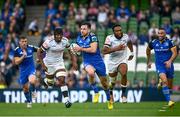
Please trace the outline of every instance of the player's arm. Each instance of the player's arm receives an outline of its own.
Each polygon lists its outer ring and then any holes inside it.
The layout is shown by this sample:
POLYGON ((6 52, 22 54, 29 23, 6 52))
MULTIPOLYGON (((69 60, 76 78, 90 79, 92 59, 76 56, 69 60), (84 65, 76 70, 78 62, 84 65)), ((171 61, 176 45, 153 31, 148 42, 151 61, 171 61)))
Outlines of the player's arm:
POLYGON ((45 41, 42 45, 37 51, 37 56, 38 60, 37 60, 42 66, 43 70, 47 71, 47 67, 45 65, 43 61, 43 53, 45 53, 48 48, 48 42, 45 41))
POLYGON ((97 42, 93 42, 91 43, 89 48, 83 48, 81 47, 80 51, 90 53, 96 53, 98 43, 97 45, 97 42))
POLYGON ((67 43, 66 48, 67 48, 70 55, 73 67, 74 70, 77 70, 78 68, 77 62, 77 58, 71 51, 70 44, 67 40, 67 43))
POLYGON ((151 63, 152 65, 151 58, 151 53, 152 47, 152 43, 150 42, 146 49, 147 62, 148 68, 151 68, 151 63))
POLYGON ((128 47, 130 51, 131 52, 129 57, 128 60, 132 60, 134 56, 133 49, 133 45, 131 41, 129 40, 127 44, 128 47))
POLYGON ((176 59, 177 55, 177 47, 175 46, 174 45, 171 49, 172 55, 170 59, 168 60, 172 62, 176 59))
POLYGON ((27 55, 26 52, 25 53, 24 51, 22 56, 19 56, 17 51, 15 50, 14 58, 14 62, 17 66, 18 65, 21 63, 22 63, 22 62, 27 55))
POLYGON ((117 51, 124 49, 126 47, 124 45, 114 46, 116 47, 111 47, 111 42, 109 36, 107 36, 105 42, 104 46, 102 50, 103 54, 107 54, 117 51))

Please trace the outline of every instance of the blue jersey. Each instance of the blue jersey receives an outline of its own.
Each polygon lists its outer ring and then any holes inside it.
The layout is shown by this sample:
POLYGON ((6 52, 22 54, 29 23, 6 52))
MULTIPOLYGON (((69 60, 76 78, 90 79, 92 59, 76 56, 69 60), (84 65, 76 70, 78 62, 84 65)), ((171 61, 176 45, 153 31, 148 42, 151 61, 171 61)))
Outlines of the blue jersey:
POLYGON ((174 68, 173 63, 172 63, 170 68, 166 68, 165 66, 165 62, 169 60, 171 58, 172 54, 171 48, 175 46, 174 45, 172 41, 173 40, 167 39, 166 39, 162 42, 161 42, 157 39, 154 40, 149 43, 149 47, 150 49, 154 49, 155 55, 155 61, 156 69, 158 73, 158 74, 163 73, 165 73, 166 74, 168 78, 172 78, 174 77, 173 73, 174 75, 174 68))
POLYGON ((155 54, 155 58, 156 64, 162 64, 160 65, 164 64, 164 62, 169 60, 170 59, 172 55, 171 48, 175 46, 174 45, 172 41, 173 40, 167 39, 165 39, 162 43, 157 39, 154 40, 149 43, 149 47, 150 49, 154 49, 155 54))
POLYGON ((79 35, 77 38, 76 43, 81 47, 85 48, 89 48, 91 43, 96 42, 97 42, 98 46, 96 51, 97 52, 93 53, 82 52, 83 61, 85 68, 87 65, 91 65, 96 69, 96 73, 101 76, 106 76, 105 70, 106 71, 105 65, 103 59, 102 59, 99 47, 99 42, 95 34, 91 33, 84 39, 83 39, 82 35, 79 35))
MULTIPOLYGON (((31 46, 33 45, 28 45, 26 50, 27 54, 26 58, 24 58, 22 62, 21 62, 19 66, 20 72, 21 73, 26 73, 32 70, 35 70, 35 67, 33 59, 33 53, 36 52, 37 52, 37 47, 31 46)), ((14 57, 21 57, 23 54, 23 52, 21 48, 19 47, 18 46, 15 50, 14 55, 14 57)))
MULTIPOLYGON (((96 63, 102 61, 103 61, 103 60, 100 53, 99 44, 95 53, 92 53, 82 52, 82 56, 83 56, 84 63, 96 63)), ((77 38, 76 43, 81 47, 85 48, 89 48, 91 43, 94 42, 95 42, 99 43, 97 37, 96 38, 95 34, 91 33, 84 39, 83 38, 80 34, 77 38)))

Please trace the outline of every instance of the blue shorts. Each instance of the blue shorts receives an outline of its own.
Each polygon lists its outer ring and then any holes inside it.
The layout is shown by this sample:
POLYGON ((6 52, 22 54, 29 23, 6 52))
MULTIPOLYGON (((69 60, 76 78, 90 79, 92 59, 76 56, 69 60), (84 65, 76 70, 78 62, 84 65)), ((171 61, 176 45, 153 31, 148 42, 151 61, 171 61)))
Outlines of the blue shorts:
POLYGON ((31 71, 21 72, 20 74, 19 83, 22 85, 26 84, 28 81, 28 77, 31 75, 35 75, 35 70, 29 70, 31 71))
POLYGON ((174 66, 172 63, 170 68, 166 68, 165 65, 156 65, 156 70, 158 74, 158 75, 162 73, 165 73, 168 79, 170 79, 174 78, 174 66))
POLYGON ((84 67, 88 66, 89 65, 93 66, 95 68, 95 72, 96 72, 98 76, 106 77, 107 76, 106 72, 106 68, 104 62, 99 62, 97 63, 84 63, 84 67))

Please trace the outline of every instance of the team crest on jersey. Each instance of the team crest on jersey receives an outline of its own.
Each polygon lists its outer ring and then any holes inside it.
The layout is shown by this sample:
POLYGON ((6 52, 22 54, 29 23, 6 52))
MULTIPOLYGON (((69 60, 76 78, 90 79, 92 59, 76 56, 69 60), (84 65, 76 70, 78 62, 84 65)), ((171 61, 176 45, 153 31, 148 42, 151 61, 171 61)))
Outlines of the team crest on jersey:
POLYGON ((32 50, 28 50, 28 53, 32 53, 32 50))
POLYGON ((158 47, 160 45, 158 43, 154 46, 158 47))
POLYGON ((165 41, 165 46, 169 46, 170 45, 166 42, 165 41))

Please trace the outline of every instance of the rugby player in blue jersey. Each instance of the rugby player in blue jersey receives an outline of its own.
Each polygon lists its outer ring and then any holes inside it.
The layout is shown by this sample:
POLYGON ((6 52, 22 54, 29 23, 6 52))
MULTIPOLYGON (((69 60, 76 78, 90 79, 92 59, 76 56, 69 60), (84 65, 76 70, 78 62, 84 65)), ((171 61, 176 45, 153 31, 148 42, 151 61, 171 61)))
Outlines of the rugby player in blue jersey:
POLYGON ((36 80, 35 71, 35 67, 33 58, 33 54, 35 51, 36 53, 38 48, 31 45, 28 45, 27 38, 22 36, 19 40, 19 48, 18 46, 15 50, 14 59, 14 61, 16 65, 19 65, 20 76, 19 81, 23 88, 24 94, 26 98, 27 104, 27 108, 31 108, 32 106, 32 96, 35 96, 35 84, 36 80))
POLYGON ((174 104, 170 97, 170 89, 172 89, 173 83, 174 73, 174 69, 173 62, 175 59, 177 55, 177 51, 176 47, 171 40, 166 37, 166 33, 164 29, 162 28, 160 28, 158 32, 158 39, 155 39, 150 42, 146 50, 147 58, 147 62, 148 68, 151 68, 151 63, 152 65, 151 58, 151 50, 154 49, 155 55, 155 62, 156 70, 162 82, 162 90, 169 107, 172 107, 174 104))
POLYGON ((83 60, 83 64, 86 71, 89 76, 89 81, 90 85, 94 91, 95 93, 95 95, 93 99, 93 102, 96 103, 98 102, 99 96, 98 89, 95 82, 95 73, 97 74, 106 93, 108 102, 108 109, 113 109, 113 103, 110 102, 110 94, 107 80, 106 75, 106 70, 104 62, 101 56, 101 55, 98 43, 99 43, 97 38, 95 34, 90 32, 91 25, 89 24, 91 23, 85 22, 87 23, 82 23, 80 27, 80 31, 81 33, 77 38, 76 43, 79 45, 76 47, 74 47, 74 50, 82 53, 83 60))

